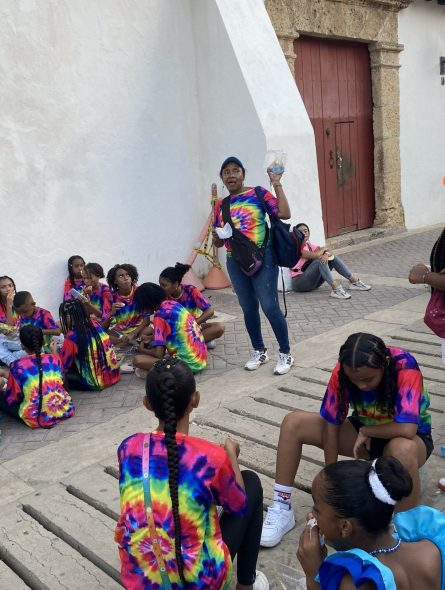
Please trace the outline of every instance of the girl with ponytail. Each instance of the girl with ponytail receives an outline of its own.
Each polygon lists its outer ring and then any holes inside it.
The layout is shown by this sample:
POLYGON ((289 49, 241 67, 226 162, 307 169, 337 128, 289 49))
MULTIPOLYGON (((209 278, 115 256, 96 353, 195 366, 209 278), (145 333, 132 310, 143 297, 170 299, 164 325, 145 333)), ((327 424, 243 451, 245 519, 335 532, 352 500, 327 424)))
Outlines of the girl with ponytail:
POLYGON ((221 337, 224 332, 224 324, 217 322, 206 323, 214 316, 215 311, 211 304, 194 285, 182 284, 183 276, 191 269, 190 265, 177 262, 175 266, 165 268, 161 273, 159 279, 159 283, 168 298, 176 301, 182 305, 193 316, 200 327, 205 341, 208 348, 214 348, 215 344, 214 340, 221 337))
MULTIPOLYGON (((89 316, 84 306, 79 300, 74 299, 63 303, 59 307, 60 324, 65 337, 60 353, 62 363, 69 388, 85 391, 90 390, 101 390, 119 381, 120 376, 119 365, 108 335, 96 320, 89 316)), ((52 351, 56 352, 55 344, 52 351)))
POLYGON ((115 538, 119 546, 122 582, 128 590, 157 588, 181 590, 188 588, 213 590, 228 589, 231 580, 232 560, 237 554, 237 590, 267 590, 268 584, 264 574, 256 571, 262 515, 262 490, 258 475, 248 471, 240 472, 238 461, 239 445, 227 438, 223 447, 189 435, 190 413, 198 406, 200 397, 193 374, 187 364, 177 358, 165 357, 154 365, 147 376, 144 406, 160 420, 157 428, 149 434, 137 433, 124 440, 119 447, 121 514, 115 532, 115 538), (217 504, 224 509, 222 517, 218 519, 217 504))
POLYGON ((4 373, 0 377, 0 411, 22 421, 32 428, 49 428, 61 421, 71 417, 74 413, 74 407, 72 401, 63 384, 63 376, 61 363, 58 355, 42 353, 43 339, 43 332, 38 326, 28 325, 20 328, 20 341, 27 354, 24 358, 14 361, 10 366, 10 370, 7 381, 3 379, 4 373))
POLYGON ((429 506, 420 506, 405 512, 399 512, 393 517, 397 535, 393 535, 391 524, 395 505, 411 495, 413 486, 412 478, 400 462, 394 457, 384 456, 369 462, 358 460, 337 462, 326 466, 315 478, 312 485, 313 512, 308 515, 308 523, 301 535, 297 555, 306 575, 306 584, 308 590, 409 590, 445 590, 445 515, 429 506), (327 557, 325 543, 333 547, 337 552, 327 557))
POLYGON ((431 418, 429 411, 429 395, 424 387, 422 374, 414 357, 408 351, 392 346, 387 347, 380 337, 366 333, 356 333, 349 336, 340 349, 338 361, 332 372, 319 412, 294 411, 286 416, 281 425, 278 449, 274 503, 269 509, 263 528, 262 546, 275 546, 287 532, 296 526, 290 500, 294 479, 300 462, 303 443, 323 449, 326 464, 336 463, 339 455, 364 459, 374 459, 383 455, 391 455, 399 459, 409 472, 413 482, 412 493, 397 505, 396 511, 408 510, 417 504, 420 493, 419 469, 432 453, 431 418), (347 416, 351 408, 353 415, 347 416))

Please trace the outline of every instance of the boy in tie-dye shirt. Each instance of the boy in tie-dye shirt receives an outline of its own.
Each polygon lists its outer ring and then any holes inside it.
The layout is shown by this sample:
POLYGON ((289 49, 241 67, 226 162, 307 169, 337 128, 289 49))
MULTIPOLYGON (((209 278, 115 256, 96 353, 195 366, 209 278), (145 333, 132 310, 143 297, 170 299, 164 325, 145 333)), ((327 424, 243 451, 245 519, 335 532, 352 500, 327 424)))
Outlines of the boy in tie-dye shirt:
POLYGON ((38 326, 42 330, 44 337, 44 342, 43 351, 50 352, 51 337, 61 335, 61 328, 56 324, 52 315, 49 311, 39 307, 35 303, 31 294, 25 291, 19 291, 14 298, 14 307, 19 316, 17 322, 18 328, 28 325, 33 325, 38 326))

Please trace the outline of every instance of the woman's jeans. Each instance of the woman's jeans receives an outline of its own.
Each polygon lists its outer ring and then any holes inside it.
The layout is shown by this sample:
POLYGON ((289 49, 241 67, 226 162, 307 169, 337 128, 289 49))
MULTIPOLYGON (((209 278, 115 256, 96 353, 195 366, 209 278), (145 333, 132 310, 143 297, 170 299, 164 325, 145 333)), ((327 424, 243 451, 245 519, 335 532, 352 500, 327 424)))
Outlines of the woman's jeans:
POLYGON ((324 264, 319 260, 313 260, 306 270, 301 274, 292 279, 292 289, 297 292, 308 292, 319 288, 325 280, 331 287, 334 282, 334 279, 331 272, 331 269, 335 269, 340 275, 350 280, 352 273, 343 261, 339 257, 335 256, 333 260, 324 264))
POLYGON ((260 305, 272 328, 279 345, 280 352, 288 354, 290 350, 287 323, 279 305, 277 283, 279 270, 274 260, 271 248, 267 246, 263 263, 259 271, 251 277, 247 276, 241 269, 238 263, 233 260, 231 256, 227 256, 227 268, 231 281, 244 315, 245 324, 254 350, 263 351, 265 347, 261 331, 261 323, 259 309, 260 305))
POLYGON ((220 521, 220 526, 223 540, 229 549, 232 560, 237 556, 237 575, 238 583, 244 585, 251 585, 255 582, 256 567, 259 550, 263 519, 263 491, 258 475, 251 471, 242 471, 248 505, 247 512, 243 517, 235 516, 224 512, 220 521))
POLYGON ((23 350, 21 344, 19 340, 10 340, 2 334, 0 336, 0 361, 6 365, 10 366, 9 365, 16 360, 20 359, 27 355, 26 351, 23 350))

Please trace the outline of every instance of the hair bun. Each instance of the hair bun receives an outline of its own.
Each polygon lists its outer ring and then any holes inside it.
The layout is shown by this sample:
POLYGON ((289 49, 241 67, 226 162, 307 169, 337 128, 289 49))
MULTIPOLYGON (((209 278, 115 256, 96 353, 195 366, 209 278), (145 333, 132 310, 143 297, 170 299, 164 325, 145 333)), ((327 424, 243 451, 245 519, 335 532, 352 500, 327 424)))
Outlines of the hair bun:
POLYGON ((384 488, 393 499, 398 502, 411 494, 413 486, 412 478, 406 469, 399 460, 391 456, 383 456, 378 458, 375 464, 375 470, 384 488))

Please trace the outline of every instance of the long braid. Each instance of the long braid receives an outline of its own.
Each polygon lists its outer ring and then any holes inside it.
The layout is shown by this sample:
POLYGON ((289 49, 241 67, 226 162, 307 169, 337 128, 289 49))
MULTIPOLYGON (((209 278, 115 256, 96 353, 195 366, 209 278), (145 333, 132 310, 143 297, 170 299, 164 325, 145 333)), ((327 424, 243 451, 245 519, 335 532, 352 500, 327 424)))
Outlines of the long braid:
POLYGON ((101 386, 100 379, 100 368, 105 368, 108 362, 102 340, 97 329, 89 317, 82 303, 77 300, 71 300, 62 303, 59 309, 60 323, 65 334, 72 329, 76 333, 77 339, 79 367, 79 371, 82 377, 91 385, 98 388, 101 386))
POLYGON ((179 458, 176 434, 177 419, 175 410, 174 399, 176 388, 175 381, 172 375, 167 374, 159 383, 159 388, 162 398, 162 403, 165 423, 164 428, 165 440, 167 451, 169 478, 169 485, 174 523, 175 543, 175 552, 178 571, 182 582, 185 588, 186 584, 184 576, 184 564, 181 546, 181 539, 182 535, 179 508, 178 482, 179 478, 179 458))
POLYGON ((38 426, 41 426, 40 421, 40 417, 43 401, 43 369, 42 365, 41 352, 43 344, 43 333, 40 327, 33 325, 27 325, 20 329, 20 339, 23 345, 35 355, 39 374, 39 388, 38 392, 39 396, 38 412, 37 419, 38 426))

